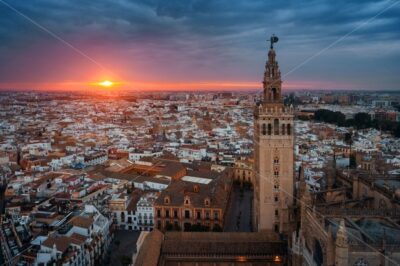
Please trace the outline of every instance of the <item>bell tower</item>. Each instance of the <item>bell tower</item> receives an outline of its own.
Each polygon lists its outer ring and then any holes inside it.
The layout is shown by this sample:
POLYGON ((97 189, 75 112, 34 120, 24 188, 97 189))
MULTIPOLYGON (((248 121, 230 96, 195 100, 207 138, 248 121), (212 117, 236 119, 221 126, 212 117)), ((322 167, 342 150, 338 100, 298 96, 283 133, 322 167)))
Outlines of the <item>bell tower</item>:
POLYGON ((255 162, 254 166, 255 180, 253 221, 256 231, 273 231, 285 234, 289 233, 293 203, 294 171, 294 153, 293 107, 284 105, 281 92, 282 83, 281 76, 274 48, 274 44, 278 41, 277 37, 273 35, 270 40, 271 43, 265 68, 263 83, 263 100, 255 107, 254 114, 254 156, 255 162))
POLYGON ((273 103, 277 103, 282 102, 281 93, 281 87, 282 83, 281 79, 281 75, 278 64, 276 60, 276 54, 272 44, 278 40, 276 36, 272 36, 270 41, 271 45, 270 49, 268 53, 268 59, 266 63, 264 75, 263 85, 264 91, 264 102, 273 103))

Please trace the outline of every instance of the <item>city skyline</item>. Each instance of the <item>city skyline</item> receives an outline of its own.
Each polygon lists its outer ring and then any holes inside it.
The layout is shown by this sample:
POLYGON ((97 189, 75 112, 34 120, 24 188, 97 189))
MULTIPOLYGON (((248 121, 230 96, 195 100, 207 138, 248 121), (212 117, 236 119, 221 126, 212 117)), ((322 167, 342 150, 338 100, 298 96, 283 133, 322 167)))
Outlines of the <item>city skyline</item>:
POLYGON ((0 33, 0 59, 3 63, 0 67, 0 90, 15 89, 71 90, 85 91, 99 90, 98 82, 109 80, 119 83, 114 88, 141 90, 230 90, 261 89, 262 69, 265 61, 268 36, 273 32, 282 40, 276 48, 285 64, 281 66, 284 89, 313 89, 398 90, 399 78, 395 72, 399 67, 400 49, 398 32, 400 7, 396 1, 364 1, 360 3, 310 1, 306 3, 265 3, 261 1, 207 2, 201 1, 143 1, 132 3, 128 1, 85 3, 35 1, 27 3, 22 1, 0 1, 0 15, 4 26, 0 33))
POLYGON ((210 265, 339 266, 400 265, 400 95, 398 70, 400 66, 400 0, 333 1, 325 0, 294 1, 236 0, 75 0, 0 0, 0 197, 0 266, 31 266, 52 265, 75 266, 109 265, 118 266, 206 266, 210 265))

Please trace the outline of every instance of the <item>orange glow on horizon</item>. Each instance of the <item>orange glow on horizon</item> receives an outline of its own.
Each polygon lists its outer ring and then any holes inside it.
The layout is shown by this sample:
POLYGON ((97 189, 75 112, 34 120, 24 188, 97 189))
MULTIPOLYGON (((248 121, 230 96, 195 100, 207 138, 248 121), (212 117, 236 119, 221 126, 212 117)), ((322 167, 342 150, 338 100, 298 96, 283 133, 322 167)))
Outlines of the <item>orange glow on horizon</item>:
MULTIPOLYGON (((94 87, 110 90, 145 91, 156 91, 160 90, 179 91, 201 90, 205 91, 224 90, 257 89, 262 90, 262 82, 248 82, 226 81, 186 82, 159 82, 131 81, 116 82, 109 79, 103 79, 103 81, 91 82, 80 82, 74 81, 52 82, 37 83, 27 82, 0 83, 0 90, 14 89, 17 90, 38 90, 71 91, 85 91, 94 89, 94 87)), ((283 90, 302 89, 342 89, 355 88, 352 84, 326 82, 320 81, 296 81, 287 81, 283 83, 283 90)))

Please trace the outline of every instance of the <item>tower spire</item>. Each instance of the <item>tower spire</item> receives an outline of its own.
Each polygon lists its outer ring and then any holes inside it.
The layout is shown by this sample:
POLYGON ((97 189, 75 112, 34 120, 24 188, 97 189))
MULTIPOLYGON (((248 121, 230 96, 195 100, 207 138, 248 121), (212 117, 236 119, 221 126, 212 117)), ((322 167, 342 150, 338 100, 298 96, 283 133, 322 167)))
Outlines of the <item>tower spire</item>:
POLYGON ((268 53, 268 59, 266 63, 264 75, 263 85, 264 91, 264 102, 282 102, 281 93, 281 74, 279 68, 278 62, 276 60, 276 54, 273 45, 274 43, 278 42, 278 38, 274 34, 270 38, 270 49, 268 53))

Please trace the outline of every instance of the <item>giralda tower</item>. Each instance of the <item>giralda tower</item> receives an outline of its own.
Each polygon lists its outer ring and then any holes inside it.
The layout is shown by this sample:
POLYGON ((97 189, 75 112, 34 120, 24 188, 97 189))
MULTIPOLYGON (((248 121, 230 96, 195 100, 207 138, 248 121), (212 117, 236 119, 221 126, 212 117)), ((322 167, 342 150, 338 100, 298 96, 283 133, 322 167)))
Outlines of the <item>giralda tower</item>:
POLYGON ((281 93, 282 82, 279 68, 273 44, 277 42, 278 38, 274 34, 271 38, 271 43, 265 70, 263 82, 263 100, 255 107, 254 114, 254 150, 255 166, 254 215, 253 220, 256 231, 273 231, 287 234, 290 229, 290 223, 293 204, 293 195, 294 179, 293 170, 294 166, 293 155, 294 150, 293 107, 284 105, 281 93))

